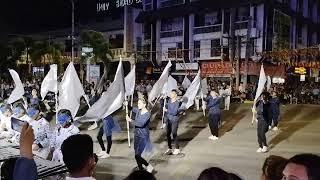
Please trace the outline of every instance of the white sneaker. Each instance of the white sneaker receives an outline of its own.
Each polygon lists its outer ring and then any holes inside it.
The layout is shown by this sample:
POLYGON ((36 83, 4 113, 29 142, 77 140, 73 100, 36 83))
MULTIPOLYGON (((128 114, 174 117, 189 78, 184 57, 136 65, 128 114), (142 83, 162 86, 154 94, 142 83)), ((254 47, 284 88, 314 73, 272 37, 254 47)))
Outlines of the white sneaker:
POLYGON ((274 126, 272 130, 274 131, 278 131, 279 129, 279 128, 275 126, 275 128, 274 126))
POLYGON ((268 147, 267 146, 263 146, 262 150, 261 151, 262 153, 266 153, 268 151, 268 147))
POLYGON ((109 154, 105 153, 104 155, 99 157, 99 158, 104 159, 109 158, 111 156, 109 154))
POLYGON ((166 123, 164 123, 161 127, 161 129, 164 129, 166 127, 166 123))
POLYGON ((154 169, 153 166, 149 164, 146 169, 147 172, 152 173, 154 169))
POLYGON ((260 148, 255 152, 260 153, 262 152, 262 148, 260 148))
POLYGON ((105 152, 107 151, 102 151, 98 153, 97 156, 100 157, 108 153, 105 152))
POLYGON ((95 122, 95 123, 88 127, 89 132, 90 131, 95 129, 98 128, 97 122, 95 122))
POLYGON ((219 138, 215 136, 214 135, 213 140, 218 140, 219 138))
POLYGON ((173 155, 177 155, 180 154, 181 151, 178 149, 174 149, 173 154, 173 155))
POLYGON ((208 139, 213 140, 214 138, 214 136, 212 135, 208 137, 208 139))
POLYGON ((172 149, 168 149, 165 153, 166 154, 171 154, 172 153, 172 149))
POLYGON ((273 129, 271 128, 273 127, 269 126, 269 130, 273 129))

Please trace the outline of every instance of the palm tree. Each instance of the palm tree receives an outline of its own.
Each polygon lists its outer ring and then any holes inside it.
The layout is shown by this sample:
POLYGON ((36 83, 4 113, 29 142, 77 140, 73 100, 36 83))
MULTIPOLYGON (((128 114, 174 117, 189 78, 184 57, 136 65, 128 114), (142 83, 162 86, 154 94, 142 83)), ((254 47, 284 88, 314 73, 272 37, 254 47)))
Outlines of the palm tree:
POLYGON ((97 32, 92 30, 86 30, 81 33, 81 41, 82 47, 86 47, 85 46, 93 48, 93 53, 92 51, 93 56, 93 60, 96 62, 102 62, 104 65, 104 73, 99 83, 98 87, 102 87, 99 85, 102 85, 107 78, 108 73, 109 69, 109 63, 113 57, 113 55, 110 49, 110 45, 109 44, 106 40, 101 32, 97 32))

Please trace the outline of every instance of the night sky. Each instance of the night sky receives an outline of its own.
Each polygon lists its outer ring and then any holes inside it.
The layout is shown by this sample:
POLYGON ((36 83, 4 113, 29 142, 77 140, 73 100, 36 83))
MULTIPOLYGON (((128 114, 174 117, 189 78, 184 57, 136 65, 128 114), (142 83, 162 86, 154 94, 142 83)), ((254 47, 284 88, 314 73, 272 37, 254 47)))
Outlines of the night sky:
MULTIPOLYGON (((44 31, 49 30, 53 30, 58 28, 69 27, 71 26, 71 4, 70 0, 54 0, 50 1, 46 0, 7 0, 1 3, 0 27, 7 28, 8 33, 28 33, 44 31)), ((87 21, 95 17, 95 7, 96 0, 76 0, 75 10, 75 20, 76 24, 87 21)))

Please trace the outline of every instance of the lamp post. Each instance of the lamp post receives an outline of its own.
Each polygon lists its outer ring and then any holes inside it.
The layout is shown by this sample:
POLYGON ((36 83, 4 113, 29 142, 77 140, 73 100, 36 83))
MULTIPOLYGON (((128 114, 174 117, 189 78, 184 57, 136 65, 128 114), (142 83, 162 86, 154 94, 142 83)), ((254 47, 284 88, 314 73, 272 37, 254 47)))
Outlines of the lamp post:
POLYGON ((71 55, 71 61, 74 62, 74 0, 70 0, 72 7, 72 25, 71 40, 71 52, 72 50, 71 55))

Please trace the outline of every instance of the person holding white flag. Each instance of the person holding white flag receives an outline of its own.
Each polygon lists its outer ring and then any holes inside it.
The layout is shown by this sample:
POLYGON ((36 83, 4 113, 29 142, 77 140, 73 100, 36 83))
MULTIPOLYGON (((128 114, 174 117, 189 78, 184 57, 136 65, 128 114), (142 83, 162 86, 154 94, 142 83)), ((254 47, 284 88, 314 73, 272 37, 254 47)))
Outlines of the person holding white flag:
POLYGON ((41 90, 40 92, 42 100, 44 99, 48 92, 54 92, 56 95, 57 91, 57 65, 55 64, 51 65, 50 64, 50 69, 48 73, 44 79, 41 85, 41 90))

